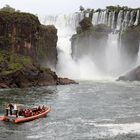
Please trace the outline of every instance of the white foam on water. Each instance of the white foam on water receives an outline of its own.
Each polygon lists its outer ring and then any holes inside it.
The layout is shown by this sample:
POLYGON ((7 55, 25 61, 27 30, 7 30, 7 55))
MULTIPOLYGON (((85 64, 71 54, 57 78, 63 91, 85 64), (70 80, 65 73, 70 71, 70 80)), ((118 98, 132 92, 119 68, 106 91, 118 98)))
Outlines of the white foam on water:
POLYGON ((99 131, 100 135, 101 137, 103 133, 103 138, 104 137, 109 135, 110 137, 114 137, 118 135, 128 134, 131 133, 131 134, 140 133, 140 123, 127 123, 125 124, 94 124, 95 127, 103 128, 103 130, 104 132, 101 131, 100 133, 99 131))

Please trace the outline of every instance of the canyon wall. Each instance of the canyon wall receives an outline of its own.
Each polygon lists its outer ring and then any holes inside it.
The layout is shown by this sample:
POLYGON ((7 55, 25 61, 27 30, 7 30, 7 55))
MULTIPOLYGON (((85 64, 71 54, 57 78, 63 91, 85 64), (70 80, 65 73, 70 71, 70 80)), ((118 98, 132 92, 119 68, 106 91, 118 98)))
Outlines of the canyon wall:
POLYGON ((49 26, 41 25, 37 17, 34 15, 28 13, 12 12, 14 13, 0 11, 0 49, 3 50, 8 50, 8 52, 11 52, 26 56, 30 56, 34 60, 42 64, 43 60, 47 65, 51 65, 55 67, 57 60, 57 52, 56 48, 57 40, 57 29, 53 26, 49 26))

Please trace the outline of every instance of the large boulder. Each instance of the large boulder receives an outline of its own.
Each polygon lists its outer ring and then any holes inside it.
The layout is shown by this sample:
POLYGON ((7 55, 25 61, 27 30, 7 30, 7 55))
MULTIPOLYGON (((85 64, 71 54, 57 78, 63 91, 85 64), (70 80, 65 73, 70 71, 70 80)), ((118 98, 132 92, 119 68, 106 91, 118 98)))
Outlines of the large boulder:
POLYGON ((118 81, 122 80, 123 81, 140 81, 140 66, 137 67, 132 70, 128 72, 124 75, 119 77, 117 80, 118 81))

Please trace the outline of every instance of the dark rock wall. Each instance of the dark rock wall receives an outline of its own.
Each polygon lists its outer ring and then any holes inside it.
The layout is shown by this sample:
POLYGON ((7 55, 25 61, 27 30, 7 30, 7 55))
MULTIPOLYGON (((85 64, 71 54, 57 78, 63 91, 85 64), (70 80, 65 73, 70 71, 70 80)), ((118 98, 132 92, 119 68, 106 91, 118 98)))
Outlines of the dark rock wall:
POLYGON ((40 35, 39 33, 40 37, 39 40, 37 42, 37 55, 39 63, 43 65, 47 65, 46 64, 51 67, 55 67, 57 62, 57 51, 56 46, 58 37, 57 36, 57 29, 52 25, 48 25, 46 26, 42 25, 40 29, 40 35))
POLYGON ((78 32, 77 34, 73 35, 71 39, 72 49, 72 56, 75 60, 83 57, 86 56, 91 57, 89 58, 93 59, 97 66, 101 67, 99 68, 104 68, 104 62, 105 56, 108 37, 108 33, 110 32, 110 29, 104 25, 98 25, 87 29, 88 30, 82 30, 82 32, 78 32))
POLYGON ((118 81, 122 80, 123 81, 140 81, 140 66, 137 67, 132 70, 128 72, 124 75, 119 77, 117 80, 118 81))
POLYGON ((0 15, 0 49, 3 50, 7 50, 11 52, 26 56, 30 56, 32 58, 36 61, 40 62, 42 64, 43 60, 46 64, 54 65, 54 68, 57 60, 57 52, 56 48, 57 38, 57 29, 53 26, 45 26, 41 25, 37 17, 34 15, 28 13, 12 12, 14 13, 6 12, 2 12, 1 10, 0 15))
POLYGON ((131 26, 133 27, 129 27, 126 31, 124 31, 121 36, 121 42, 120 40, 121 45, 120 48, 120 52, 122 59, 123 61, 124 59, 124 62, 122 61, 123 64, 126 64, 129 60, 130 64, 136 62, 138 56, 139 50, 140 34, 140 27, 138 26, 134 27, 136 26, 131 26))

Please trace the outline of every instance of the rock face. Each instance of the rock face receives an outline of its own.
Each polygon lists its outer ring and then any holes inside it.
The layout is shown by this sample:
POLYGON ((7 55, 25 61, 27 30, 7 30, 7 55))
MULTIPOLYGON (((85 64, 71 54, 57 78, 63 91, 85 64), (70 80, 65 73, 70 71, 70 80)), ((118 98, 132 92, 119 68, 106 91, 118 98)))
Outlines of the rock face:
POLYGON ((33 15, 28 13, 12 12, 4 12, 0 11, 0 88, 16 88, 36 86, 61 85, 60 84, 64 85, 65 84, 72 84, 76 83, 72 80, 60 78, 56 75, 56 73, 51 71, 48 67, 51 66, 51 67, 55 67, 57 60, 57 52, 56 48, 57 38, 57 29, 52 25, 44 26, 46 25, 41 25, 37 17, 33 15), (45 65, 47 67, 42 67, 45 65))
POLYGON ((127 30, 122 33, 121 38, 121 44, 120 51, 122 59, 123 61, 124 59, 124 63, 131 62, 131 63, 136 62, 136 60, 138 56, 139 49, 140 33, 140 27, 138 26, 132 26, 128 28, 127 29, 127 30))
POLYGON ((79 23, 82 31, 84 31, 88 30, 93 27, 93 25, 90 18, 86 17, 81 21, 79 23))
POLYGON ((40 36, 37 42, 37 55, 38 61, 42 66, 46 65, 51 67, 55 67, 57 62, 57 48, 56 50, 57 42, 57 38, 58 40, 57 33, 57 28, 56 30, 55 26, 51 25, 46 25, 48 26, 41 25, 40 31, 39 34, 40 36))
POLYGON ((58 85, 73 84, 77 83, 73 81, 65 78, 60 78, 55 74, 57 73, 53 72, 48 68, 43 67, 41 66, 30 58, 29 56, 22 56, 18 54, 8 53, 4 51, 0 51, 0 88, 18 88, 35 86, 39 86, 58 85))
POLYGON ((0 88, 22 88, 36 86, 40 86, 57 85, 61 85, 72 84, 76 84, 76 82, 72 80, 60 78, 57 76, 55 72, 53 72, 49 69, 42 69, 34 65, 35 66, 24 67, 24 69, 18 70, 14 72, 5 75, 1 75, 0 78, 0 88))
POLYGON ((140 66, 138 66, 138 67, 125 74, 124 76, 120 76, 117 80, 118 81, 122 80, 123 81, 140 81, 140 66))
MULTIPOLYGON (((108 37, 108 35, 110 32, 111 31, 110 28, 103 24, 98 25, 94 26, 92 25, 91 27, 91 23, 87 22, 87 19, 87 18, 82 21, 84 24, 84 28, 83 25, 78 28, 82 27, 81 28, 81 32, 78 30, 77 34, 73 35, 71 39, 72 51, 72 56, 75 60, 78 59, 83 58, 81 57, 87 56, 91 57, 94 61, 99 67, 103 67, 103 63, 102 63, 104 60, 106 48, 108 37), (87 27, 85 24, 87 23, 87 27), (85 21, 86 19, 86 22, 84 22, 85 21)), ((81 21, 80 24, 81 25, 81 21)))
POLYGON ((0 11, 0 49, 4 50, 26 56, 29 56, 35 60, 35 61, 42 62, 43 60, 54 67, 55 67, 57 59, 57 52, 56 48, 57 38, 57 29, 53 26, 47 26, 41 25, 37 17, 34 15, 28 13, 12 12, 14 13, 0 11))

